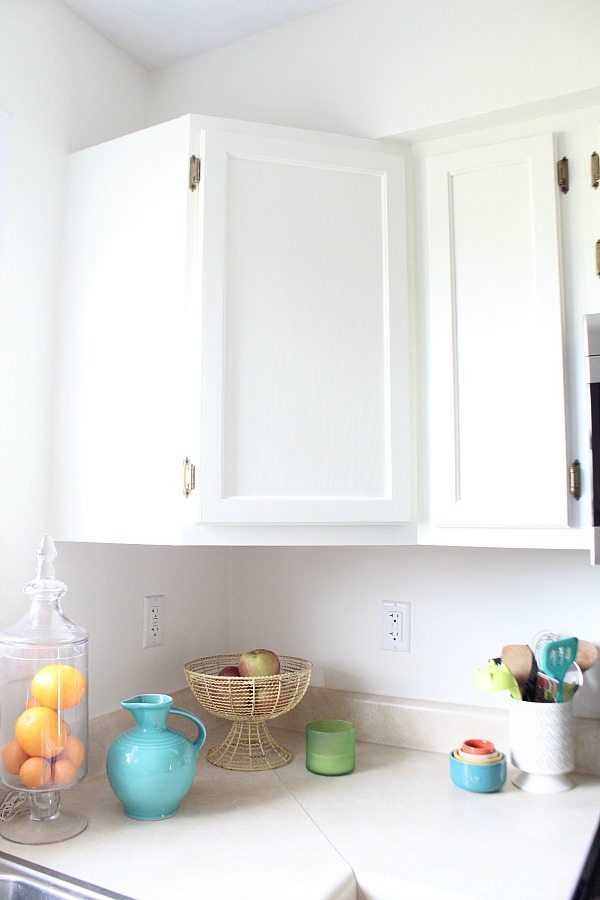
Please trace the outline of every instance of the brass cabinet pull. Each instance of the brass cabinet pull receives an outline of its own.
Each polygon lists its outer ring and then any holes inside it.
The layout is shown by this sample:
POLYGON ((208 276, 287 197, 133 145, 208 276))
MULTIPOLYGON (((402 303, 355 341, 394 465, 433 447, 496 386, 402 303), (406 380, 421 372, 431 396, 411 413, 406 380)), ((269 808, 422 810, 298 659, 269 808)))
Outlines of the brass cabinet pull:
POLYGON ((581 465, 579 460, 575 458, 569 469, 569 486, 570 494, 577 500, 579 500, 581 496, 581 465))
POLYGON ((183 465, 183 491, 185 498, 189 497, 193 490, 195 490, 196 485, 195 472, 195 466, 188 457, 185 457, 183 465))
POLYGON ((558 185, 562 193, 566 194, 569 190, 569 161, 567 157, 564 157, 557 162, 557 173, 558 185))
POLYGON ((201 179, 201 159, 196 157, 195 155, 191 155, 189 163, 189 187, 190 191, 195 191, 200 183, 201 179))
POLYGON ((593 189, 597 189, 600 183, 600 157, 598 153, 594 151, 591 155, 591 184, 593 189))

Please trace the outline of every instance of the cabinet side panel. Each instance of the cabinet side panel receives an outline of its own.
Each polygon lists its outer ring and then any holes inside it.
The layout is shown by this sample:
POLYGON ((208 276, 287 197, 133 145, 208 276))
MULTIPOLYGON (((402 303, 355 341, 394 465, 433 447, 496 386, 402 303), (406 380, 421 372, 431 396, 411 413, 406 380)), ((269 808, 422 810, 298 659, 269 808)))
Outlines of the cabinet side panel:
POLYGON ((66 255, 60 311, 61 354, 54 503, 57 538, 94 541, 170 542, 178 537, 181 496, 181 380, 179 367, 186 271, 188 139, 185 120, 178 120, 80 152, 72 156, 65 250, 66 255))

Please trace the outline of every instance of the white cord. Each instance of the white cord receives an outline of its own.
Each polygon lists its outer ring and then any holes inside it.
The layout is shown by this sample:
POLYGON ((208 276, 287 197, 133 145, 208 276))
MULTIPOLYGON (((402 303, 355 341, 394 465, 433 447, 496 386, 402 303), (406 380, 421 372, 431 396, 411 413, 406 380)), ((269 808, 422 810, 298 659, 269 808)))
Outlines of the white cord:
POLYGON ((11 791, 3 798, 0 804, 0 820, 5 821, 9 820, 29 806, 29 798, 27 794, 19 791, 11 791))

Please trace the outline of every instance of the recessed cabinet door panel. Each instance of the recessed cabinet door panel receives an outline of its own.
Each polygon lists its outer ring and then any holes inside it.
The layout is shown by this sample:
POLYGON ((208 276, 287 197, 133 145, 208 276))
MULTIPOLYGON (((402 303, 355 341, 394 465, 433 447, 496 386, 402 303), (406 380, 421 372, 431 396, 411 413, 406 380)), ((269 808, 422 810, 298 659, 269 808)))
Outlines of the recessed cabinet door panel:
POLYGON ((500 526, 567 526, 567 499, 562 327, 554 152, 552 135, 541 136, 443 155, 428 160, 429 263, 428 351, 430 492, 432 521, 439 525, 500 526))
POLYGON ((403 160, 391 155, 221 133, 206 135, 204 197, 203 291, 201 517, 208 522, 310 522, 403 521, 408 519, 408 411, 404 277, 403 160))

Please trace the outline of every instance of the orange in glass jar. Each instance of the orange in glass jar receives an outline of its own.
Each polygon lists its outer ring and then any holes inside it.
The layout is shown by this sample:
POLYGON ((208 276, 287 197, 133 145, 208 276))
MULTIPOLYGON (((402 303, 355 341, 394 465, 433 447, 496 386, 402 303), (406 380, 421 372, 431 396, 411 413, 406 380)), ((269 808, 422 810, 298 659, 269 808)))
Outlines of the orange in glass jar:
POLYGON ((47 759, 39 757, 30 757, 21 765, 19 773, 19 778, 23 785, 30 788, 41 788, 46 786, 51 780, 51 767, 50 763, 47 759))
POLYGON ((79 704, 85 695, 87 687, 86 677, 79 670, 72 666, 64 664, 51 664, 42 668, 36 673, 31 682, 31 691, 38 699, 41 706, 49 707, 55 710, 71 708, 79 704))
POLYGON ((85 747, 83 741, 74 735, 67 736, 67 739, 64 748, 57 759, 65 759, 70 761, 77 770, 85 762, 85 747))
POLYGON ((4 768, 7 772, 14 775, 18 775, 20 769, 23 764, 29 757, 23 750, 17 740, 13 740, 5 744, 2 750, 2 760, 4 768))
POLYGON ((64 748, 67 740, 67 731, 65 725, 54 710, 47 707, 32 707, 25 710, 18 718, 15 724, 15 738, 22 749, 28 756, 41 757, 48 759, 59 755, 64 748))
POLYGON ((76 777, 76 768, 70 760, 58 757, 51 767, 51 783, 56 784, 65 785, 74 781, 76 777))

